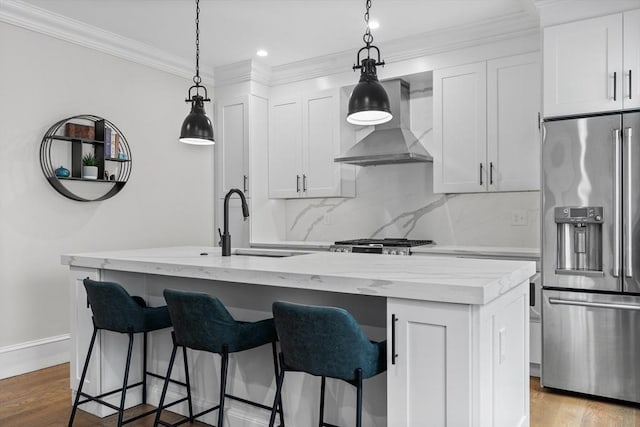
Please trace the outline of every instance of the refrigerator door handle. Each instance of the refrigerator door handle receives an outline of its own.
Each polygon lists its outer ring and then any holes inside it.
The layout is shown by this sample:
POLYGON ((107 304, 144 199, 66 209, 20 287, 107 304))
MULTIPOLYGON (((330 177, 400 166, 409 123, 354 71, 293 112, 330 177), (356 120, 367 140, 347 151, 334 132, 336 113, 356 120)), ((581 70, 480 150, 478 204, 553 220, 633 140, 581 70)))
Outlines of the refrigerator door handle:
POLYGON ((608 303, 594 302, 574 300, 557 298, 549 298, 549 304, 563 305, 578 306, 585 307, 598 308, 617 309, 635 311, 640 311, 640 305, 626 304, 608 303))
POLYGON ((629 278, 633 277, 633 270, 632 261, 633 257, 632 232, 632 188, 633 184, 632 165, 632 128, 624 128, 624 136, 626 143, 626 151, 624 155, 626 159, 626 170, 624 186, 626 190, 626 196, 624 213, 625 215, 624 221, 625 233, 625 276, 629 278))
POLYGON ((612 269, 612 275, 619 278, 621 265, 620 254, 621 218, 620 212, 621 200, 621 143, 620 139, 621 133, 620 129, 614 129, 614 136, 614 202, 614 240, 613 244, 614 248, 614 257, 612 269))

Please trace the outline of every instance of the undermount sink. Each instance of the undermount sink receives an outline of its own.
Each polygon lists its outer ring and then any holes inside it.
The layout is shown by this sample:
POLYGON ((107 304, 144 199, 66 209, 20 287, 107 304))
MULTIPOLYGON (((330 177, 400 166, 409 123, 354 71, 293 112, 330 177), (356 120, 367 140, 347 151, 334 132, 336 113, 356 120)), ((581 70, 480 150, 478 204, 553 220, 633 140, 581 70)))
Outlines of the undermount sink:
POLYGON ((233 250, 232 251, 232 256, 243 256, 264 257, 279 258, 295 256, 307 254, 310 252, 302 251, 289 250, 269 249, 245 248, 238 248, 233 250))

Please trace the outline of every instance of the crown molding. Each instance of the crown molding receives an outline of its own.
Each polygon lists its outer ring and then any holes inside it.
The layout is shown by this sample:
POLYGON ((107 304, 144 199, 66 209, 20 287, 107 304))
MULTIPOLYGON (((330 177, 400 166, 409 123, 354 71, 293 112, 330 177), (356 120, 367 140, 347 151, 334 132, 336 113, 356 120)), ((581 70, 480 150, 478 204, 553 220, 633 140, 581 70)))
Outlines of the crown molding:
POLYGON ((272 76, 271 67, 261 62, 254 60, 246 60, 235 63, 217 67, 214 69, 215 83, 217 87, 225 86, 240 83, 251 81, 266 85, 270 85, 272 76))
POLYGON ((605 15, 623 12, 629 10, 640 8, 640 0, 616 0, 598 1, 566 0, 534 0, 535 6, 539 10, 541 25, 543 27, 581 20, 593 18, 605 15))
MULTIPOLYGON (((194 65, 183 58, 168 53, 160 49, 151 46, 101 29, 46 10, 18 0, 0 0, 0 21, 85 47, 178 76, 191 79, 194 74, 194 65)), ((213 85, 213 72, 201 72, 204 81, 210 81, 213 85)), ((202 67, 211 69, 213 67, 202 67)))
MULTIPOLYGON (((387 64, 409 60, 417 58, 481 45, 499 41, 538 34, 540 30, 538 17, 524 12, 499 18, 487 20, 460 27, 451 28, 429 32, 418 35, 379 44, 380 50, 384 53, 383 58, 387 64)), ((271 85, 278 85, 340 73, 350 70, 352 66, 356 50, 341 52, 274 67, 272 69, 271 85)), ((545 0, 549 1, 567 1, 565 0, 545 0)))

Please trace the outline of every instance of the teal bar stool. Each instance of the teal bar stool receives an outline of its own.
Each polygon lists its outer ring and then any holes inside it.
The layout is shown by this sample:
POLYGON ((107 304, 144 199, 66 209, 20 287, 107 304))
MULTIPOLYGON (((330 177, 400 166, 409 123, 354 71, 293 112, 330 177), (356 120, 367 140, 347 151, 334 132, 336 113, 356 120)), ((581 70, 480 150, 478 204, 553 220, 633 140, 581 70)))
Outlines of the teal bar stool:
MULTIPOLYGON (((154 427, 159 424, 167 426, 178 425, 188 421, 192 422, 197 418, 218 409, 217 427, 222 427, 224 411, 225 397, 234 400, 270 411, 272 407, 232 395, 226 392, 229 354, 249 350, 268 344, 272 345, 275 379, 279 376, 276 345, 277 338, 273 318, 255 322, 243 322, 235 320, 219 299, 204 293, 182 291, 165 289, 164 294, 174 329, 173 336, 174 344, 166 378, 170 376, 178 347, 187 348, 219 354, 221 356, 220 395, 218 404, 210 408, 182 420, 175 424, 170 424, 160 420, 168 385, 167 380, 165 382, 155 420, 154 427)), ((285 427, 282 406, 278 399, 276 411, 280 413, 280 427, 285 427)))
POLYGON ((386 371, 386 342, 373 342, 368 339, 357 322, 350 313, 342 308, 304 305, 278 301, 273 303, 273 314, 281 348, 280 359, 280 374, 278 378, 276 395, 269 426, 273 427, 275 416, 276 402, 280 402, 285 371, 298 371, 321 377, 321 387, 319 427, 338 427, 324 422, 324 402, 326 377, 343 380, 356 387, 357 398, 356 427, 362 427, 362 381, 386 371))
MULTIPOLYGON (((142 386, 142 403, 147 404, 147 375, 164 380, 166 377, 147 371, 147 333, 154 331, 171 327, 171 320, 166 306, 153 308, 147 307, 145 301, 140 297, 132 296, 120 285, 114 282, 96 281, 86 278, 83 282, 87 294, 87 298, 93 314, 93 332, 70 417, 68 427, 72 426, 79 405, 93 401, 108 407, 118 412, 117 426, 121 426, 156 412, 155 408, 128 419, 124 421, 124 408, 127 390, 134 387, 142 386), (98 331, 103 330, 125 334, 129 336, 128 348, 122 387, 96 396, 89 395, 82 390, 98 331), (143 333, 143 353, 142 380, 134 384, 128 384, 130 366, 134 337, 138 333, 143 333), (120 405, 116 406, 104 400, 108 396, 121 392, 120 405)), ((187 397, 174 401, 164 407, 169 407, 190 399, 190 393, 187 397)), ((189 390, 189 384, 173 380, 168 381, 184 386, 189 390)), ((185 370, 187 368, 185 357, 185 370)))

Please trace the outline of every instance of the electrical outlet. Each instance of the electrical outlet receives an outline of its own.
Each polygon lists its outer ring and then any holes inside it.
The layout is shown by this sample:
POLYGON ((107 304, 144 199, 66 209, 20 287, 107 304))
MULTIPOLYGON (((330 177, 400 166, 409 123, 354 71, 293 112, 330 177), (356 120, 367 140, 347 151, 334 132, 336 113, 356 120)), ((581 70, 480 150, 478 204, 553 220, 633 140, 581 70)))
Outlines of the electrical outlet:
POLYGON ((329 213, 325 213, 323 217, 323 224, 326 225, 331 225, 331 218, 329 213))
POLYGON ((511 214, 511 225, 514 226, 526 226, 528 223, 527 213, 526 210, 520 209, 516 210, 513 210, 511 214))

